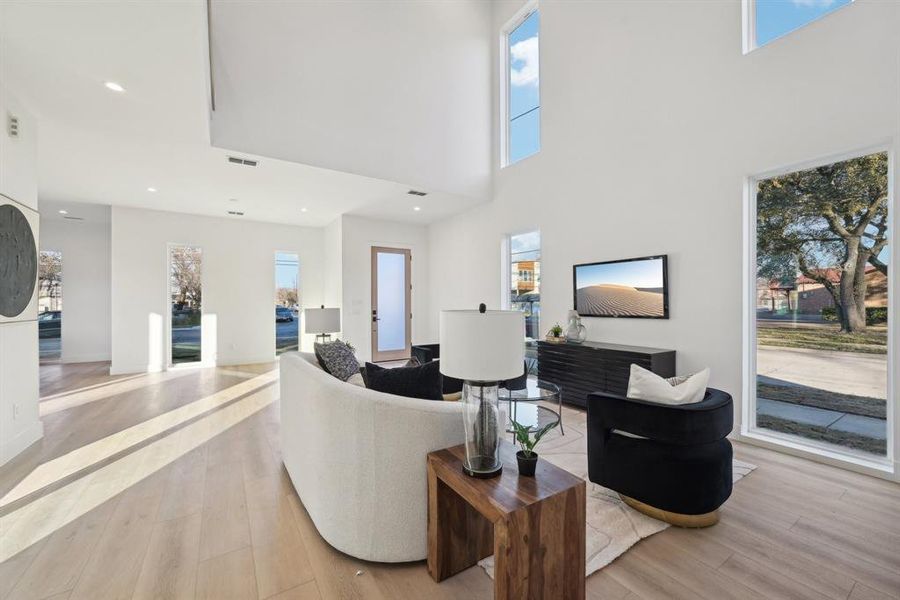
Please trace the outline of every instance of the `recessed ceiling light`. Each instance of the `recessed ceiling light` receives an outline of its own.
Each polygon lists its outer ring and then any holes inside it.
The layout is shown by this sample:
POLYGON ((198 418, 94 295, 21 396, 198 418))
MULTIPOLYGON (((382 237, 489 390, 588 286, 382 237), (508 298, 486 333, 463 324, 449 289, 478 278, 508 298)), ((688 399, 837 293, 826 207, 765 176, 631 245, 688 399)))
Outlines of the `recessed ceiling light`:
POLYGON ((306 208, 302 208, 299 210, 303 213, 306 213, 308 209, 306 208))
POLYGON ((157 192, 157 188, 153 187, 149 187, 148 186, 147 191, 152 193, 157 192))
POLYGON ((68 214, 68 211, 66 210, 58 210, 59 214, 63 214, 64 215, 68 214))
POLYGON ((105 87, 111 90, 116 92, 120 92, 120 93, 125 91, 124 87, 118 83, 110 81, 105 82, 105 87))
POLYGON ((420 211, 422 207, 416 206, 412 208, 414 209, 412 210, 416 211, 420 211))

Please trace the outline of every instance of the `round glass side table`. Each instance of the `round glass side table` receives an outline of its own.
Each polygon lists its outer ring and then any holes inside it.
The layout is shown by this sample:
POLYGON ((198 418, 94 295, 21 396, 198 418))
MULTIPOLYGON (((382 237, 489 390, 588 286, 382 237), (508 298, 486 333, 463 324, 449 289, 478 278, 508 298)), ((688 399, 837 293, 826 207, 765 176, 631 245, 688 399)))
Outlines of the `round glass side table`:
MULTIPOLYGON (((552 422, 558 423, 561 435, 565 435, 561 418, 562 408, 560 387, 553 383, 528 377, 525 388, 511 390, 504 387, 499 388, 499 400, 508 402, 508 418, 533 429, 538 429, 552 422), (541 402, 556 404, 556 409, 545 406, 541 402)), ((511 422, 507 426, 507 433, 513 433, 511 422)))

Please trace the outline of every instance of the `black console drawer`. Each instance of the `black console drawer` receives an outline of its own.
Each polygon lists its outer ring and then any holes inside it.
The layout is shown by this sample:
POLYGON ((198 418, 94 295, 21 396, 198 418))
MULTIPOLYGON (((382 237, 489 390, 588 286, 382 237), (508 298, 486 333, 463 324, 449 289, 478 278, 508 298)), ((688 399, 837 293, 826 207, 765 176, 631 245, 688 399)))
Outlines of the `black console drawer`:
POLYGON ((622 395, 626 394, 631 364, 636 364, 663 377, 675 376, 675 351, 595 342, 557 344, 538 341, 538 375, 540 379, 555 383, 562 388, 562 402, 586 408, 588 393, 599 391, 622 395))

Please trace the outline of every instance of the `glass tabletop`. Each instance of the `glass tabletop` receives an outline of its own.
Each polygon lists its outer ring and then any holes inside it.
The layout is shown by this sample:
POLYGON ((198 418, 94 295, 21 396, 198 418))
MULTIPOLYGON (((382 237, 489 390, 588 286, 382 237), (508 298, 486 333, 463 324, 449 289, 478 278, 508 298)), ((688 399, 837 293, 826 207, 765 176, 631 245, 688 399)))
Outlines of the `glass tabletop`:
POLYGON ((560 423, 560 415, 558 411, 538 403, 543 402, 550 402, 558 404, 560 400, 560 387, 554 383, 533 378, 528 378, 524 388, 511 390, 503 387, 499 389, 499 400, 509 403, 507 418, 507 432, 514 432, 511 422, 513 418, 520 424, 533 429, 538 429, 552 422, 560 423))
POLYGON ((559 414, 552 409, 538 404, 516 402, 507 417, 507 433, 514 433, 511 420, 514 419, 521 425, 536 430, 541 428, 551 423, 559 423, 560 419, 559 414))
POLYGON ((526 387, 522 389, 518 389, 510 390, 504 387, 499 388, 499 399, 516 402, 558 401, 560 389, 556 384, 546 381, 530 378, 526 380, 526 387))

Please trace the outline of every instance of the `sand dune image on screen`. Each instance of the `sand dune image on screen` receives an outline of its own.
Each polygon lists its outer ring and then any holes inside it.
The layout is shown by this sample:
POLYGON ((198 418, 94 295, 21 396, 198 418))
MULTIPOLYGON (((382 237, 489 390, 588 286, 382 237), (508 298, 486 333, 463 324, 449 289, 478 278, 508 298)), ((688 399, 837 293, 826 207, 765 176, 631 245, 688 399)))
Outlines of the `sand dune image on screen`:
POLYGON ((579 267, 576 277, 576 308, 581 315, 640 317, 664 317, 664 300, 661 258, 652 260, 594 265, 579 267))

